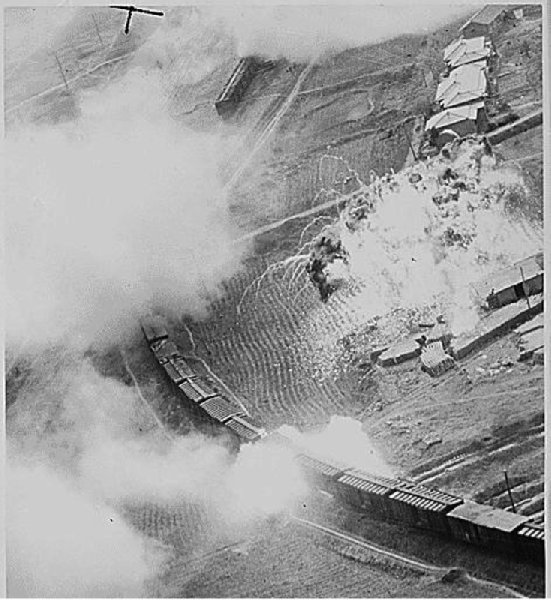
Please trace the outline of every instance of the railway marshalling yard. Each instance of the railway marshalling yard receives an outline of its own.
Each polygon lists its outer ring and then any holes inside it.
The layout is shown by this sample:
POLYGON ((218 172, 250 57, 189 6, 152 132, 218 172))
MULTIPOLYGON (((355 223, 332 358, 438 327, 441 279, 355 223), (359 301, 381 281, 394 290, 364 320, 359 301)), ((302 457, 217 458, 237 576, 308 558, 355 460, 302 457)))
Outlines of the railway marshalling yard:
MULTIPOLYGON (((338 291, 324 304, 304 272, 289 260, 333 219, 359 182, 369 182, 371 171, 379 175, 413 164, 411 147, 421 138, 424 112, 433 99, 442 64, 442 49, 456 37, 463 19, 424 35, 404 36, 374 45, 350 49, 307 65, 281 61, 256 76, 229 123, 221 123, 212 105, 233 64, 228 60, 193 85, 178 85, 179 69, 189 68, 184 55, 162 71, 169 107, 176 121, 198 130, 217 131, 234 146, 233 158, 222 169, 234 216, 248 250, 239 273, 222 283, 223 293, 212 302, 205 320, 170 319, 170 335, 184 351, 217 375, 269 431, 288 424, 307 432, 321 430, 334 415, 355 418, 395 473, 458 495, 504 508, 510 505, 502 471, 507 471, 518 511, 543 519, 543 423, 544 365, 518 361, 518 334, 511 330, 457 361, 456 368, 435 379, 421 371, 418 358, 386 368, 369 359, 372 351, 409 337, 411 322, 436 315, 395 309, 386 319, 362 321, 351 291, 338 291)), ((544 592, 544 570, 526 563, 520 569, 513 560, 435 538, 400 525, 381 523, 347 512, 314 490, 293 513, 244 531, 217 533, 216 516, 201 506, 164 506, 153 503, 125 506, 124 513, 137 528, 175 549, 164 576, 151 583, 151 594, 205 597, 325 596, 492 597, 520 593, 538 596, 544 592), (443 575, 453 567, 469 572, 447 582, 443 575)), ((174 397, 137 329, 126 346, 92 358, 99 370, 135 388, 167 429, 183 436, 196 426, 174 397)), ((525 18, 516 32, 505 31, 496 41, 506 101, 522 116, 541 104, 541 18, 525 18), (521 39, 531 39, 531 58, 519 54, 521 39)), ((529 227, 524 231, 528 245, 542 244, 542 125, 494 146, 494 152, 523 174, 530 191, 524 211, 529 227)), ((94 86, 122 77, 140 55, 140 43, 113 37, 112 56, 89 42, 95 31, 80 27, 88 68, 99 68, 71 85, 94 86)), ((75 118, 73 101, 55 90, 7 114, 38 120, 75 118)), ((138 402, 140 430, 156 426, 150 413, 138 402)), ((24 92, 30 97, 42 91, 40 85, 24 92)), ((75 63, 75 76, 84 69, 75 63)), ((13 107, 25 100, 13 98, 13 107)))

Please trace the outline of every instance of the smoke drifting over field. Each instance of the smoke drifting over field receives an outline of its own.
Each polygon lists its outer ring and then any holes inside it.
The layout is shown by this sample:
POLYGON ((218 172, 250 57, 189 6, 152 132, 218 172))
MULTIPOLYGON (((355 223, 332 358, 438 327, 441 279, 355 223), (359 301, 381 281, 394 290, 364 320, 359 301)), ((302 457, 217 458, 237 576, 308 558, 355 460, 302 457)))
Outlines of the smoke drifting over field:
MULTIPOLYGON (((289 508, 306 489, 291 457, 283 449, 267 446, 245 447, 235 461, 224 445, 197 434, 172 440, 163 437, 132 389, 115 380, 102 377, 88 363, 66 357, 63 368, 51 383, 20 394, 17 412, 12 414, 9 423, 8 516, 8 571, 10 596, 141 596, 146 593, 149 580, 160 572, 172 554, 170 549, 141 534, 126 522, 124 506, 156 503, 177 509, 188 502, 200 507, 211 517, 216 536, 232 535, 254 525, 257 520, 289 508)), ((184 529, 181 536, 193 535, 184 529)))
POLYGON ((423 4, 379 5, 373 3, 349 5, 293 5, 222 7, 211 8, 210 13, 221 18, 237 41, 238 53, 242 56, 253 54, 273 58, 286 58, 293 61, 308 61, 322 55, 381 41, 404 34, 428 32, 453 19, 474 12, 473 2, 460 5, 423 4))
POLYGON ((372 474, 391 477, 395 474, 362 429, 362 423, 349 417, 333 416, 327 426, 322 430, 317 432, 301 433, 295 428, 287 426, 281 427, 279 431, 306 449, 314 454, 350 467, 361 469, 372 474))
POLYGON ((80 120, 57 127, 28 128, 7 139, 7 220, 8 340, 29 338, 39 342, 54 342, 69 336, 86 344, 107 339, 111 342, 134 325, 138 314, 155 305, 167 310, 203 315, 210 299, 218 294, 221 281, 238 270, 240 256, 231 243, 234 233, 216 168, 222 146, 216 137, 183 129, 170 120, 160 93, 161 81, 137 68, 118 83, 98 92, 90 92, 82 97, 80 120))

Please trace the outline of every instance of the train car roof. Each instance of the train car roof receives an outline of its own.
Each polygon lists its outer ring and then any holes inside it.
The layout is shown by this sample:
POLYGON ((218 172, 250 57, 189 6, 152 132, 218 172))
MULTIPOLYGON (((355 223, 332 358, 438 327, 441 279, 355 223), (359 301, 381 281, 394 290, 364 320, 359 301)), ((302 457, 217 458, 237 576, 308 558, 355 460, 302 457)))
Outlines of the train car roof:
POLYGON ((217 392, 207 387, 205 383, 201 383, 196 379, 192 380, 185 380, 178 386, 183 393, 193 402, 200 403, 209 398, 215 396, 217 392))
POLYGON ((527 522, 521 526, 517 533, 521 536, 535 539, 544 541, 545 537, 545 533, 544 526, 541 524, 531 522, 527 522))
POLYGON ((181 356, 175 356, 170 359, 170 362, 181 376, 184 378, 189 378, 197 376, 195 372, 189 363, 181 356))
POLYGON ((236 407, 234 406, 224 398, 222 396, 218 395, 207 400, 201 404, 202 409, 206 411, 209 415, 222 423, 237 415, 242 415, 241 411, 236 407))
POLYGON ((256 427, 248 422, 246 416, 234 416, 226 424, 226 426, 233 430, 238 436, 250 441, 257 440, 265 435, 265 430, 256 428, 256 427))
POLYGON ((463 503, 463 499, 457 496, 435 489, 429 488, 413 482, 401 480, 397 486, 402 491, 427 499, 434 501, 446 506, 456 506, 459 504, 463 503))
POLYGON ((296 457, 297 460, 304 465, 317 471, 325 475, 331 476, 335 476, 343 472, 347 468, 337 461, 314 455, 307 451, 301 451, 296 457))
POLYGON ((180 383, 183 379, 183 377, 169 360, 162 365, 171 380, 176 383, 180 383))
POLYGON ((171 341, 166 341, 151 349, 157 358, 169 358, 170 356, 179 355, 179 349, 175 343, 171 341))
POLYGON ((397 482, 389 478, 370 474, 358 469, 350 469, 343 474, 338 480, 339 482, 350 486, 360 490, 378 495, 385 495, 397 488, 397 482))
POLYGON ((528 520, 528 518, 511 512, 472 502, 465 502, 452 510, 448 513, 448 517, 452 517, 459 520, 466 521, 491 529, 502 530, 500 531, 511 532, 528 520))
POLYGON ((165 326, 162 317, 158 316, 149 316, 141 319, 141 328, 148 342, 152 342, 159 339, 164 339, 168 338, 168 332, 165 326))

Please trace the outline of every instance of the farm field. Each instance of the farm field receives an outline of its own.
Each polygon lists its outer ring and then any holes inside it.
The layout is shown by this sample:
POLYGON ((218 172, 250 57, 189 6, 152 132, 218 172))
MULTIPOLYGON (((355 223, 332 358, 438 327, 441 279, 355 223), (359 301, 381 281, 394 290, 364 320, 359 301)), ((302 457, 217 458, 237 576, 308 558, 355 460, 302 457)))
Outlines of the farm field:
MULTIPOLYGON (((421 371, 418 359, 386 369, 370 362, 371 351, 409 336, 411 321, 427 316, 398 309, 368 322, 353 290, 343 290, 322 304, 304 269, 312 238, 339 215, 336 205, 254 237, 238 274, 220 283, 224 293, 209 306, 207 318, 194 320, 184 314, 168 319, 170 335, 201 370, 212 369, 269 431, 288 424, 306 432, 322 430, 335 415, 355 419, 394 472, 427 485, 506 509, 510 505, 502 472, 507 470, 518 511, 544 521, 544 366, 518 362, 517 336, 512 331, 457 362, 456 368, 436 380, 421 371)), ((212 104, 237 58, 225 40, 217 44, 190 34, 178 53, 160 67, 139 49, 155 36, 157 22, 136 21, 136 36, 120 35, 121 20, 103 10, 86 9, 74 24, 75 34, 61 38, 53 45, 70 81, 71 94, 64 90, 55 58, 50 54, 12 64, 6 78, 7 127, 15 129, 21 122, 56 123, 77 118, 79 91, 104 87, 137 65, 162 74, 166 105, 176 121, 197 130, 216 131, 236 150, 221 170, 235 220, 242 236, 332 200, 341 205, 371 175, 401 170, 411 155, 410 147, 436 88, 443 48, 457 35, 458 21, 427 35, 408 36, 339 53, 314 65, 266 143, 259 148, 236 181, 229 179, 248 149, 283 104, 305 66, 281 61, 255 79, 233 119, 222 124, 212 104), (225 60, 204 76, 198 64, 202 53, 225 60), (109 43, 99 42, 93 15, 109 43), (12 83, 22 78, 29 83, 24 87, 12 83)), ((161 579, 149 582, 152 595, 179 597, 495 597, 495 590, 465 578, 447 583, 437 574, 407 568, 367 551, 357 551, 304 528, 291 518, 257 523, 245 532, 217 530, 218 516, 201 505, 137 501, 119 507, 133 527, 171 549, 172 559, 161 579)), ((159 430, 154 414, 174 437, 200 433, 225 444, 224 435, 201 422, 179 402, 152 357, 137 325, 127 341, 107 350, 89 352, 87 358, 98 372, 121 383, 134 395, 136 431, 147 435, 159 430)), ((38 424, 47 431, 60 416, 55 390, 67 383, 55 378, 75 357, 54 352, 49 356, 25 356, 24 348, 7 350, 8 435, 25 436, 26 421, 15 418, 18 411, 36 411, 38 424), (33 408, 33 394, 42 389, 39 403, 33 408), (12 400, 25 388, 24 402, 12 400)), ((364 522, 356 515, 314 509, 296 514, 314 516, 389 548, 443 566, 476 569, 467 549, 454 553, 451 543, 429 542, 420 533, 364 522)), ((535 226, 526 235, 530 245, 541 243, 543 134, 541 126, 497 145, 498 158, 523 174, 531 192, 529 205, 519 208, 535 226)), ((541 20, 527 20, 517 32, 521 39, 535 39, 527 70, 517 64, 509 43, 516 33, 508 31, 498 44, 506 68, 515 71, 500 83, 513 110, 524 111, 541 101, 536 58, 541 53, 541 20), (524 71, 528 80, 507 87, 507 78, 522 78, 524 71)), ((499 560, 486 564, 482 574, 537 596, 543 590, 542 571, 531 567, 519 578, 505 576, 512 564, 499 560)))

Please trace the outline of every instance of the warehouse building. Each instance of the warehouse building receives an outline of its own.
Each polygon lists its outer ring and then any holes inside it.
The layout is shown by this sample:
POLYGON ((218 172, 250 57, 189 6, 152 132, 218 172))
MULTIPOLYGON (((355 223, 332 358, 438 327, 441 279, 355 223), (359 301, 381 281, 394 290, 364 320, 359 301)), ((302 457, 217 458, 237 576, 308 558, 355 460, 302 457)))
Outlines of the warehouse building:
POLYGON ((444 51, 444 59, 449 71, 466 64, 489 60, 492 56, 492 50, 491 43, 486 41, 484 36, 467 39, 461 38, 451 43, 444 51))
POLYGON ((481 36, 486 36, 491 38, 507 21, 512 15, 512 5, 491 4, 487 5, 470 18, 460 29, 461 34, 465 39, 475 38, 481 36))
POLYGON ((493 274, 489 277, 480 281, 473 286, 476 295, 482 304, 494 309, 517 301, 531 295, 543 293, 544 266, 542 252, 515 263, 509 267, 493 274))
POLYGON ((447 108, 479 100, 485 97, 488 93, 488 80, 486 74, 486 66, 485 62, 478 62, 467 64, 453 70, 438 86, 435 99, 442 108, 447 108))
POLYGON ((432 143, 440 148, 448 142, 457 137, 463 137, 472 134, 483 133, 487 131, 488 127, 488 120, 485 109, 484 101, 481 101, 448 108, 432 116, 426 123, 425 130, 430 133, 433 129, 432 138, 432 143))

